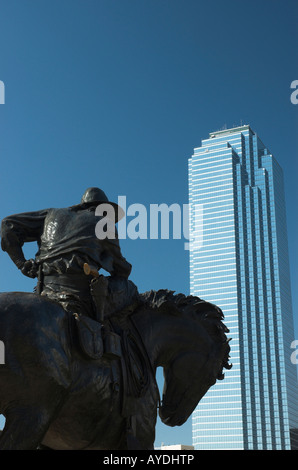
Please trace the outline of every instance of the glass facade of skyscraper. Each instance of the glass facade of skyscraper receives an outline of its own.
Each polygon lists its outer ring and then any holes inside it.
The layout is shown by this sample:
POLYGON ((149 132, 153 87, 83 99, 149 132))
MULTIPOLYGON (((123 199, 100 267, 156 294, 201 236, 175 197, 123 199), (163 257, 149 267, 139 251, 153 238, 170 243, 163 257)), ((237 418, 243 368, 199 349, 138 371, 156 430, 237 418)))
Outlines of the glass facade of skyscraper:
POLYGON ((190 286, 191 294, 216 304, 223 310, 226 324, 230 331, 232 369, 226 373, 225 380, 214 385, 199 404, 193 415, 193 445, 198 449, 286 449, 295 448, 293 437, 298 426, 297 383, 296 367, 291 363, 291 343, 294 339, 294 333, 290 283, 285 206, 282 169, 259 138, 248 125, 211 133, 189 160, 190 244, 190 286))

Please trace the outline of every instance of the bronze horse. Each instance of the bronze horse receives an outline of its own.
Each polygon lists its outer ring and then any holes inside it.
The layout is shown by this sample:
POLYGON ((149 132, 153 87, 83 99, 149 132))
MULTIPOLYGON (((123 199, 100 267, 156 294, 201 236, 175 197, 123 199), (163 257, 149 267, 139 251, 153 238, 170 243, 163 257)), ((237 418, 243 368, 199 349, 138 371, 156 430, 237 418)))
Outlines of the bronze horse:
POLYGON ((90 359, 85 356, 79 344, 75 318, 57 303, 36 294, 16 292, 0 294, 0 339, 5 343, 5 364, 0 366, 0 413, 7 419, 0 440, 0 449, 37 449, 42 448, 67 450, 92 449, 96 450, 153 449, 158 407, 161 420, 169 426, 182 425, 188 418, 200 400, 217 379, 223 379, 223 369, 231 367, 229 363, 229 342, 226 336, 228 330, 222 322, 223 314, 219 308, 196 297, 161 290, 141 294, 139 303, 111 317, 106 326, 119 334, 123 353, 121 358, 110 358, 90 359), (164 387, 161 405, 155 375, 158 365, 164 368, 164 387))

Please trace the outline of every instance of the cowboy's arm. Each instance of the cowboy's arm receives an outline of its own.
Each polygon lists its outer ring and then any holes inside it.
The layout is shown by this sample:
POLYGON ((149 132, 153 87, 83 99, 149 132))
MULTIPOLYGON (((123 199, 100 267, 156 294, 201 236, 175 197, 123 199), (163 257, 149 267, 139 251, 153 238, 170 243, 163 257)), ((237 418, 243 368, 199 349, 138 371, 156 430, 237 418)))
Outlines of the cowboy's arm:
POLYGON ((132 266, 122 255, 117 234, 115 239, 105 239, 106 246, 105 255, 103 259, 105 259, 107 268, 103 264, 103 268, 107 270, 112 276, 117 276, 122 277, 126 279, 128 278, 131 272, 132 266))
POLYGON ((119 252, 119 256, 118 256, 114 258, 113 268, 113 275, 126 278, 127 280, 131 272, 132 266, 119 252))
POLYGON ((40 211, 18 214, 6 217, 2 220, 1 227, 1 247, 3 251, 7 252, 11 259, 22 272, 29 277, 36 277, 36 273, 34 267, 34 262, 32 259, 27 261, 24 255, 22 248, 25 242, 39 241, 47 211, 47 210, 43 211, 40 211))

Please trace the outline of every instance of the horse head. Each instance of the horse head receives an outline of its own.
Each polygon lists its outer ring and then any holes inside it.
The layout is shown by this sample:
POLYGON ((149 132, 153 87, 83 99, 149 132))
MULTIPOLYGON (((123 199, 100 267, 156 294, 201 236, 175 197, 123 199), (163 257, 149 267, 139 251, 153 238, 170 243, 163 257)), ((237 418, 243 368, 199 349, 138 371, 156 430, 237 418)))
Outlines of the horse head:
POLYGON ((162 364, 164 371, 164 383, 162 403, 159 412, 162 422, 170 426, 182 425, 189 417, 201 399, 215 382, 224 378, 223 369, 229 369, 233 367, 228 363, 230 347, 226 334, 229 331, 222 322, 223 314, 219 308, 194 296, 175 295, 170 291, 158 291, 154 298, 154 302, 159 311, 163 311, 164 321, 168 323, 168 328, 164 330, 164 342, 168 344, 167 353, 163 355, 162 364))

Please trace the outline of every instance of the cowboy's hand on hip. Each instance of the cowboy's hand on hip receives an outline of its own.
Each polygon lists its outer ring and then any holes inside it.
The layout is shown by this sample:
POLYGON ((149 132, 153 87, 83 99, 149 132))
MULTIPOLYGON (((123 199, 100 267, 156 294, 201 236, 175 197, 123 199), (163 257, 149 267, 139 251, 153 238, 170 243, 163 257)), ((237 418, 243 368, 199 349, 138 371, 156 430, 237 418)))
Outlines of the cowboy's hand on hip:
POLYGON ((21 271, 24 275, 28 277, 33 278, 37 277, 38 267, 37 263, 32 259, 28 259, 30 260, 25 261, 21 269, 21 271))

